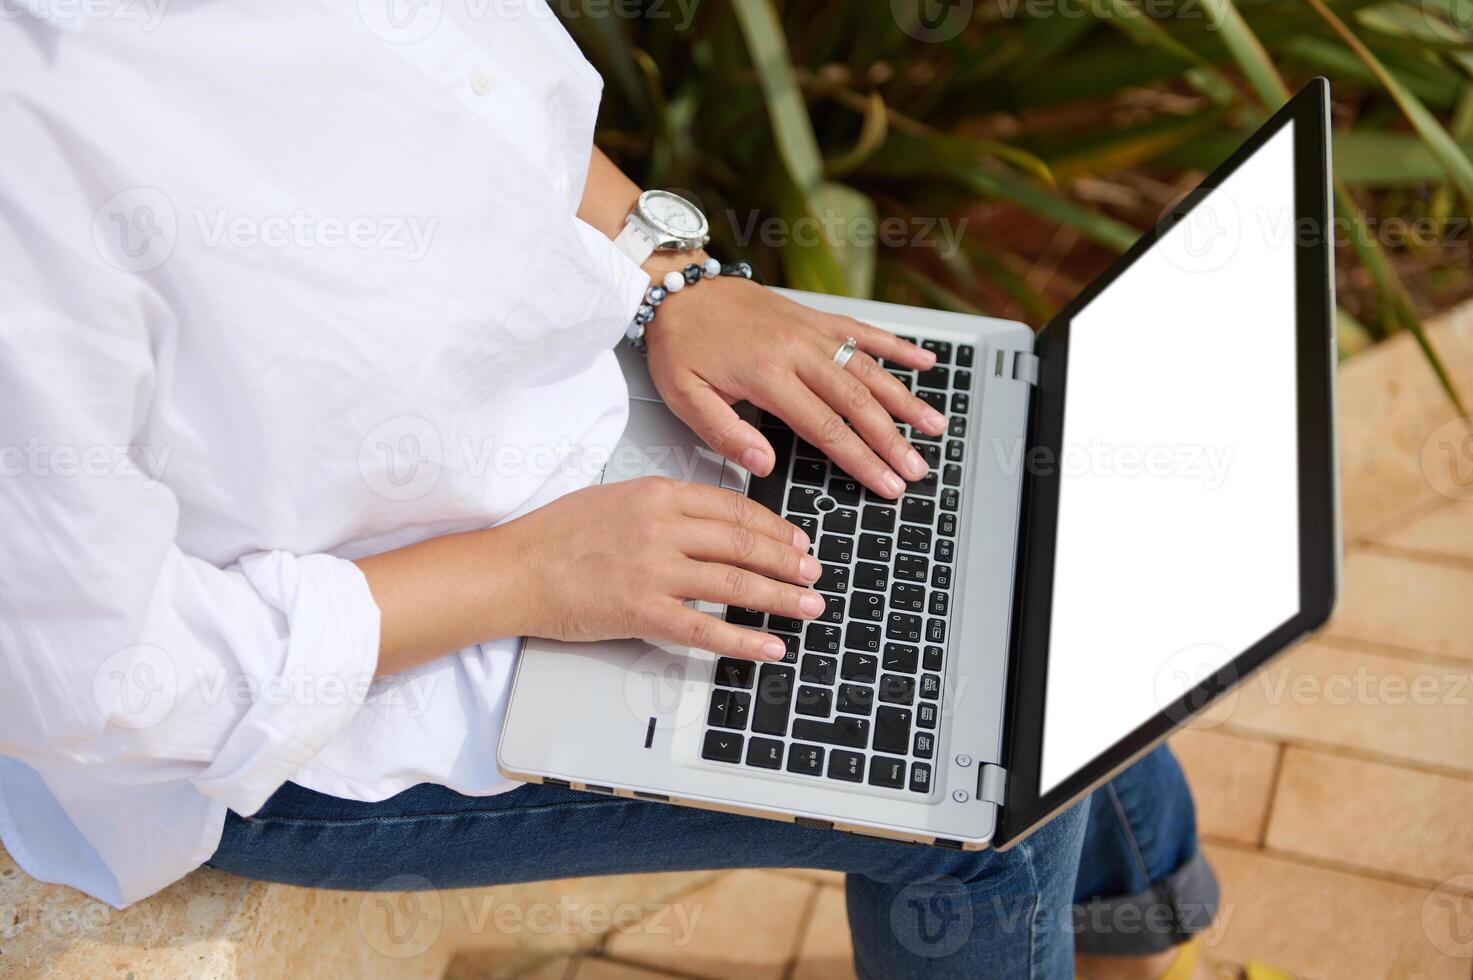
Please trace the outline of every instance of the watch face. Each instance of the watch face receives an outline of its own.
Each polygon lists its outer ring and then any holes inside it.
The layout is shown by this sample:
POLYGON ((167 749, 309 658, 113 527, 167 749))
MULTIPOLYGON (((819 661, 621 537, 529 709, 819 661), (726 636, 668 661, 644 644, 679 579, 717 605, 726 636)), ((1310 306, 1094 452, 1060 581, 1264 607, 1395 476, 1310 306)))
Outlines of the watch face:
POLYGON ((640 202, 643 214, 657 229, 673 238, 686 239, 701 238, 707 233, 707 223, 705 217, 692 203, 677 195, 666 191, 650 191, 643 195, 640 202))

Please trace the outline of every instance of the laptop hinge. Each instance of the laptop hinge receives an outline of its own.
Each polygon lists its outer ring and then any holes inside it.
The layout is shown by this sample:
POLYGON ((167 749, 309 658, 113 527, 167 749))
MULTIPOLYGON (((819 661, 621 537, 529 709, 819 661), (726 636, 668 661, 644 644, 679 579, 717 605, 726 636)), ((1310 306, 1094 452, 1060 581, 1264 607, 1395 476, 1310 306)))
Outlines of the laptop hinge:
POLYGON ((977 799, 1000 806, 1004 806, 1006 797, 1007 770, 999 765, 986 763, 979 767, 979 782, 977 794, 977 799))
POLYGON ((1019 351, 1014 354, 1012 377, 1016 380, 1020 380, 1037 387, 1040 371, 1040 359, 1036 354, 1024 351, 1019 351))

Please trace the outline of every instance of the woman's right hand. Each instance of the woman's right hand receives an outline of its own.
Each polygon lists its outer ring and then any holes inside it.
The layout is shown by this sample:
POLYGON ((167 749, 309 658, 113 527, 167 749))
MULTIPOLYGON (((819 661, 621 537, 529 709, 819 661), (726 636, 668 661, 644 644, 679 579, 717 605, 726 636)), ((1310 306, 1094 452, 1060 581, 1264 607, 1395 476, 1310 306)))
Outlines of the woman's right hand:
POLYGON ((781 660, 786 648, 781 638, 732 624, 684 605, 687 598, 743 607, 797 619, 815 619, 825 608, 823 596, 807 587, 818 579, 822 567, 808 552, 810 541, 800 529, 734 491, 652 477, 578 490, 497 529, 498 549, 511 544, 520 558, 527 604, 525 634, 570 642, 636 638, 677 643, 748 660, 781 660))

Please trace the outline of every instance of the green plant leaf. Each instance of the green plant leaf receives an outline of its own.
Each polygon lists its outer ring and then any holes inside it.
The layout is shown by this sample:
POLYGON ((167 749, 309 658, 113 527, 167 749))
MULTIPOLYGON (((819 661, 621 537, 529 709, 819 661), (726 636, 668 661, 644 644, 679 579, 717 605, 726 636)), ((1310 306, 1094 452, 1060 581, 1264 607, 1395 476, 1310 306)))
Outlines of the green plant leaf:
POLYGON ((867 99, 860 133, 853 148, 828 162, 827 171, 831 177, 842 176, 854 170, 884 143, 889 131, 889 113, 883 98, 877 91, 870 93, 867 99))

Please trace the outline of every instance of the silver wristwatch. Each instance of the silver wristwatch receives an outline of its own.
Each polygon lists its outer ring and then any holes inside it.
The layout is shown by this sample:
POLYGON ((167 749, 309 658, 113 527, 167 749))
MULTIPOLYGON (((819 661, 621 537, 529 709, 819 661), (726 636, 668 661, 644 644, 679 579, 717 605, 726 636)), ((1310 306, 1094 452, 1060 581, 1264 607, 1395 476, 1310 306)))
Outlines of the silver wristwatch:
POLYGON ((615 240, 615 245, 640 266, 656 251, 686 251, 702 247, 709 242, 709 225, 705 215, 694 204, 677 194, 662 190, 650 190, 642 194, 627 219, 625 227, 615 240))

